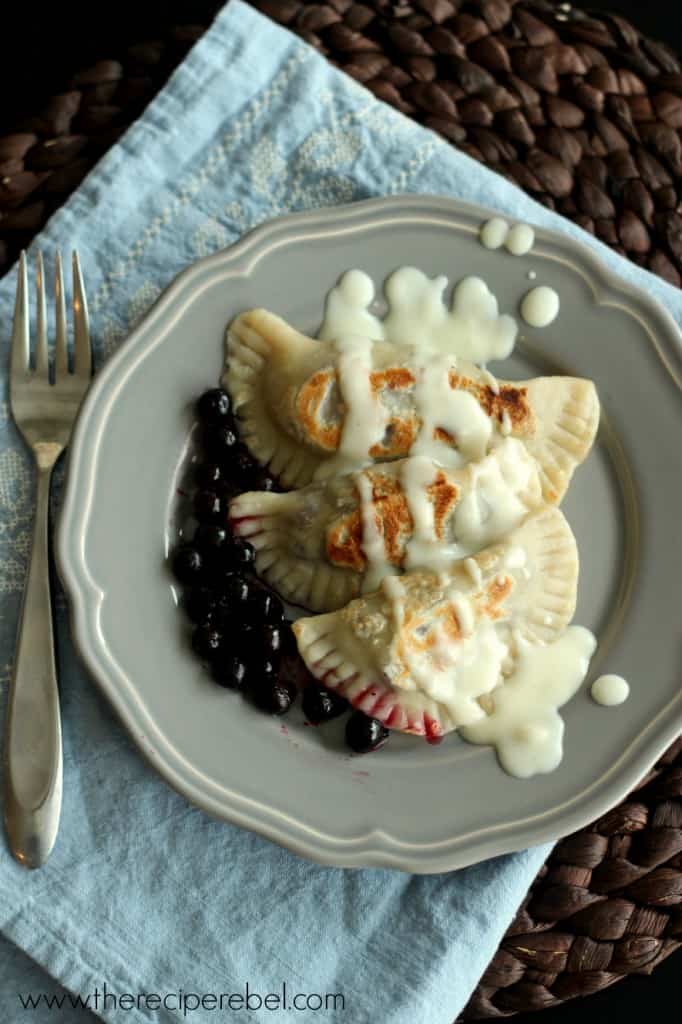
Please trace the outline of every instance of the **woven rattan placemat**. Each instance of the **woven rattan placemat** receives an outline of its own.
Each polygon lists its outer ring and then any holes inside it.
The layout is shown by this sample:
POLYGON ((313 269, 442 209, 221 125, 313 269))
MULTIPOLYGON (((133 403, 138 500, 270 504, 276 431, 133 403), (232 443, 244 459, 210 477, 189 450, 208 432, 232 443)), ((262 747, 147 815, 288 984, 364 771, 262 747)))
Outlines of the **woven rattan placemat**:
MULTIPOLYGON (((596 235, 612 248, 678 286, 682 283, 682 74, 679 60, 666 47, 643 37, 621 17, 582 13, 566 4, 504 0, 384 0, 312 2, 297 0, 252 0, 254 5, 294 31, 379 96, 596 235)), ((596 823, 559 843, 543 868, 463 1015, 467 1019, 497 1017, 548 1006, 599 990, 630 973, 648 973, 682 942, 682 742, 676 743, 632 796, 596 823)), ((45 82, 45 103, 0 138, 0 268, 2 272, 156 93, 221 4, 205 2, 186 5, 199 24, 159 23, 156 39, 136 41, 123 52, 105 53, 95 66, 67 71, 62 82, 45 82)))

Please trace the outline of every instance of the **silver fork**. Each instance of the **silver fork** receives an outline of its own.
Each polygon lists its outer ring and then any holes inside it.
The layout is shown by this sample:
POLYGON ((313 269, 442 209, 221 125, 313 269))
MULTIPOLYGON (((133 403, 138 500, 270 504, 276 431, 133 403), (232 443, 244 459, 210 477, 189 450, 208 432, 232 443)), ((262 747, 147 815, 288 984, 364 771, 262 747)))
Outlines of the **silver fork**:
POLYGON ((26 259, 23 252, 20 259, 12 340, 10 375, 10 399, 13 418, 34 456, 37 474, 36 505, 30 563, 24 591, 9 698, 4 749, 5 767, 4 813, 9 846, 17 861, 29 868, 39 867, 49 858, 57 836, 62 802, 62 738, 54 645, 49 566, 48 511, 52 469, 69 441, 72 425, 92 376, 92 361, 86 298, 77 254, 73 253, 73 312, 74 334, 72 369, 69 365, 65 298, 60 255, 56 259, 54 381, 50 381, 43 255, 38 255, 36 273, 36 332, 33 369, 30 364, 29 308, 26 259))

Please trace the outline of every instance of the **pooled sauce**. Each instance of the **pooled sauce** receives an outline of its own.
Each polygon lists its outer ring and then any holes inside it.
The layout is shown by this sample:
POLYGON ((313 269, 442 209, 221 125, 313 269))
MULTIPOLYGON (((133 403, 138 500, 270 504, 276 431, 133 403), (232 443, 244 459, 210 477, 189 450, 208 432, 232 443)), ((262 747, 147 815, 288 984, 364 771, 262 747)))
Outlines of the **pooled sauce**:
POLYGON ((592 685, 590 692, 593 700, 600 705, 608 707, 617 706, 625 702, 629 696, 630 688, 626 680, 620 676, 611 674, 607 674, 598 678, 592 685))
POLYGON ((554 321, 559 313, 560 303, 559 296, 555 290, 547 286, 539 286, 530 290, 524 297, 521 303, 520 309, 522 317, 528 325, 537 328, 546 327, 554 321))
POLYGON ((470 743, 494 745, 501 765, 509 774, 522 778, 554 770, 560 763, 563 752, 564 721, 557 711, 576 693, 585 677, 597 642, 590 631, 580 626, 569 626, 559 638, 547 645, 532 645, 520 638, 516 638, 517 656, 514 671, 490 697, 493 707, 486 719, 461 729, 461 736, 470 743))
POLYGON ((324 320, 318 335, 322 340, 332 340, 344 335, 359 333, 369 338, 444 352, 479 363, 507 357, 513 349, 519 327, 513 317, 499 314, 498 302, 482 279, 474 277, 463 278, 454 288, 449 310, 442 298, 448 281, 443 275, 430 280, 422 271, 412 267, 401 267, 388 277, 384 287, 387 309, 383 321, 368 311, 374 297, 374 285, 368 275, 358 269, 347 271, 327 296, 324 320))

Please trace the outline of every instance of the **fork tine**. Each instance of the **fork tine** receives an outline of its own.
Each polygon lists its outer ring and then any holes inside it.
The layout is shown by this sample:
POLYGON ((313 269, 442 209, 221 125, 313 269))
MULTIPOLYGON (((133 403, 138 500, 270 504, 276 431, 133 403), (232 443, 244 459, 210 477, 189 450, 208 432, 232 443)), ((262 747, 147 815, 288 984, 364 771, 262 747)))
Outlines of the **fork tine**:
POLYGON ((61 254, 57 250, 56 257, 55 288, 55 316, 56 324, 55 347, 55 378, 68 372, 67 327, 63 276, 61 254))
POLYGON ((88 310, 78 254, 74 250, 73 257, 73 299, 74 321, 74 372, 79 375, 92 375, 92 361, 90 339, 88 310))
POLYGON ((42 252, 39 251, 37 257, 36 290, 36 336, 35 359, 35 370, 37 374, 47 376, 48 370, 47 327, 44 267, 42 252))
POLYGON ((27 273, 25 253, 21 251, 18 273, 13 326, 11 354, 11 371, 12 375, 25 372, 28 368, 30 347, 27 273))

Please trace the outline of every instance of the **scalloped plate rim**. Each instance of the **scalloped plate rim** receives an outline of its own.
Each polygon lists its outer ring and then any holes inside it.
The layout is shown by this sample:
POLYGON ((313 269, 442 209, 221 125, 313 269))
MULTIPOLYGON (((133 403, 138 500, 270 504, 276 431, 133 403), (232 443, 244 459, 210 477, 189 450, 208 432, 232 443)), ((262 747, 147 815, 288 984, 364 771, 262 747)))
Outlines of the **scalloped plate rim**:
MULTIPOLYGON (((92 494, 87 485, 88 465, 93 476, 99 440, 109 412, 125 382, 125 375, 116 387, 117 373, 130 362, 127 372, 155 345, 154 332, 157 321, 171 313, 177 315, 196 297, 196 286, 222 271, 231 271, 230 276, 246 276, 261 257, 266 242, 296 244, 306 229, 326 229, 332 220, 335 227, 353 232, 371 229, 374 217, 391 213, 400 220, 438 218, 444 227, 459 215, 481 221, 500 212, 445 197, 408 195, 368 200, 336 207, 287 215, 259 224, 232 246, 193 263, 175 277, 95 379, 77 420, 68 454, 66 486, 56 534, 55 554, 58 570, 68 596, 72 637, 78 654, 124 724, 141 753, 169 784, 208 814, 255 831, 290 850, 322 864, 343 867, 388 867, 418 873, 441 872, 548 841, 581 828, 621 801, 682 730, 682 692, 647 723, 617 763, 588 788, 589 795, 570 808, 554 807, 523 820, 472 832, 437 843, 406 843, 378 829, 349 839, 317 831, 267 805, 246 799, 199 774, 158 731, 153 743, 148 735, 156 730, 151 719, 144 728, 145 711, 135 710, 135 686, 110 655, 100 629, 99 615, 104 595, 88 571, 83 540, 92 494)), ((613 292, 624 301, 616 304, 635 317, 629 303, 633 299, 647 314, 646 328, 654 347, 679 389, 682 385, 682 338, 671 315, 643 290, 627 285, 593 251, 572 236, 537 227, 537 238, 554 243, 576 261, 572 266, 588 280, 600 305, 609 305, 603 293, 613 292), (658 323, 663 353, 650 329, 658 323)))

